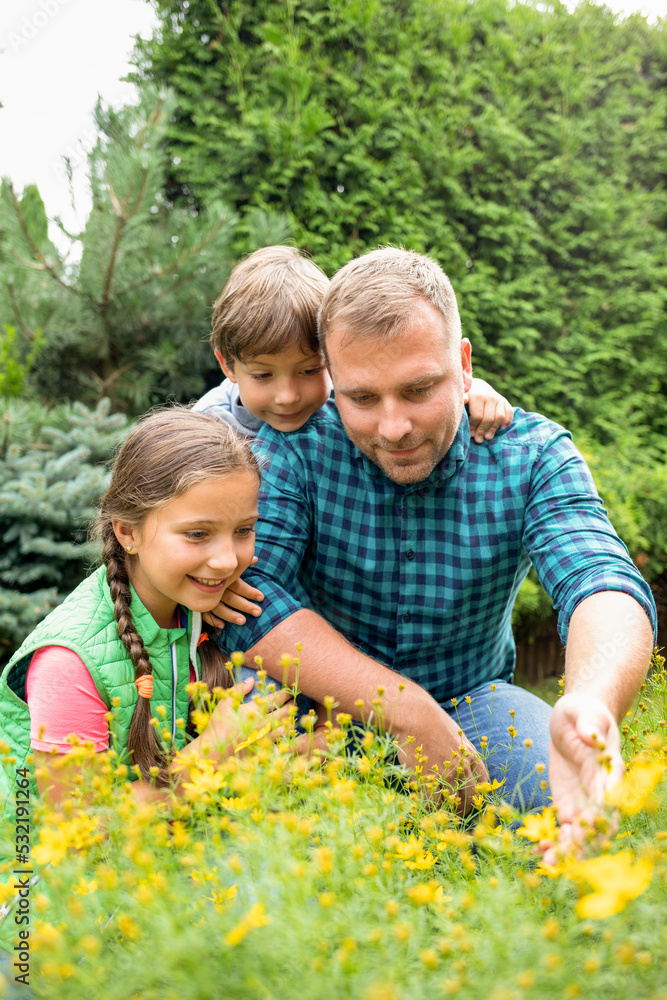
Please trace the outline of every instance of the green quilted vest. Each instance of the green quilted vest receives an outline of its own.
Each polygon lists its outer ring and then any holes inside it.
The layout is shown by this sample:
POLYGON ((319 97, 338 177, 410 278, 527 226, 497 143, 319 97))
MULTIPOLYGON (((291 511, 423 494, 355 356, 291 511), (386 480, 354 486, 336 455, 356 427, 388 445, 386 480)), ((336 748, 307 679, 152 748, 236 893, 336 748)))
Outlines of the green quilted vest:
MULTIPOLYGON (((48 644, 66 647, 78 654, 91 674, 101 699, 111 710, 113 698, 118 698, 113 732, 113 745, 121 762, 130 763, 127 753, 127 736, 138 694, 132 662, 117 635, 110 592, 106 580, 106 569, 102 566, 74 590, 65 601, 46 617, 27 638, 6 666, 0 678, 0 740, 11 747, 8 755, 3 747, 0 770, 0 814, 12 805, 16 770, 26 766, 26 757, 30 752, 30 718, 25 696, 25 680, 32 653, 48 644)), ((152 663, 154 680, 151 708, 154 714, 158 705, 163 704, 166 710, 163 726, 172 730, 177 748, 184 746, 184 731, 175 727, 174 720, 188 716, 189 665, 192 651, 198 675, 199 667, 195 644, 201 627, 201 615, 188 612, 188 628, 161 629, 131 588, 130 608, 135 626, 142 638, 152 663), (173 669, 177 675, 176 686, 172 681, 173 669)), ((37 794, 35 782, 32 791, 37 794)))

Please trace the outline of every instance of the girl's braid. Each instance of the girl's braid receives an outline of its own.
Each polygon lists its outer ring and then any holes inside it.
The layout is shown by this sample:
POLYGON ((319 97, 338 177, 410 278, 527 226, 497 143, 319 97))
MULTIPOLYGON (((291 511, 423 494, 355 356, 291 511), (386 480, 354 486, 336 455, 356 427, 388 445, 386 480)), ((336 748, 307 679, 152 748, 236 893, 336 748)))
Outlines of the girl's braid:
MULTIPOLYGON (((103 560, 106 566, 106 575, 113 603, 118 636, 129 655, 135 670, 135 679, 154 672, 142 639, 134 625, 130 608, 131 595, 124 550, 111 530, 104 541, 103 560)), ((154 780, 161 787, 169 784, 168 762, 151 721, 150 699, 138 696, 130 725, 127 747, 133 765, 139 766, 143 779, 154 780), (150 772, 151 767, 158 767, 158 774, 155 778, 150 772)))

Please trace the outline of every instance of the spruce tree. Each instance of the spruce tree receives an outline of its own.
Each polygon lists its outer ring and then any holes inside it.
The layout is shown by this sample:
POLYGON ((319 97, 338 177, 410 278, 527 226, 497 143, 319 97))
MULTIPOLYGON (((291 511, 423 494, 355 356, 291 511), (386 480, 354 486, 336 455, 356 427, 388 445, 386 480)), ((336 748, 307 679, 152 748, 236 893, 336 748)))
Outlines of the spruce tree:
POLYGON ((106 461, 129 428, 126 417, 112 411, 108 400, 103 400, 93 410, 80 403, 49 410, 37 403, 18 400, 0 401, 0 660, 6 659, 13 649, 37 623, 76 586, 98 559, 97 547, 87 540, 87 529, 107 480, 106 461))
MULTIPOLYGON (((27 190, 22 198, 6 180, 0 192, 0 328, 6 331, 0 350, 22 367, 12 384, 25 378, 27 392, 52 403, 76 399, 92 404, 107 396, 115 406, 136 414, 173 396, 182 402, 203 393, 206 371, 216 378, 215 362, 207 342, 211 304, 224 285, 231 266, 230 247, 236 216, 217 200, 211 199, 206 210, 194 211, 187 203, 175 206, 164 196, 167 165, 164 137, 174 108, 169 97, 147 89, 139 106, 115 111, 97 105, 96 122, 100 134, 88 164, 93 206, 82 233, 68 233, 60 227, 69 250, 61 254, 48 239, 45 214, 36 191, 27 190)), ((282 220, 270 217, 256 225, 255 238, 289 235, 282 220)))

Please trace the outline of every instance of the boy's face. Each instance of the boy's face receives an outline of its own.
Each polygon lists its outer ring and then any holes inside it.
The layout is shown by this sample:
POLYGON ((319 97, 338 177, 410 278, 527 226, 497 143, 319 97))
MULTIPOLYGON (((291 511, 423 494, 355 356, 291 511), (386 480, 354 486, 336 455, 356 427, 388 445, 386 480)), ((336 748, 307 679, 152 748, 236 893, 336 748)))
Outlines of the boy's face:
POLYGON ((276 354, 262 355, 228 364, 218 351, 216 355, 224 373, 232 381, 238 383, 243 406, 251 413, 282 433, 299 429, 315 411, 324 405, 330 394, 331 382, 322 356, 318 353, 304 354, 300 347, 293 347, 276 354))

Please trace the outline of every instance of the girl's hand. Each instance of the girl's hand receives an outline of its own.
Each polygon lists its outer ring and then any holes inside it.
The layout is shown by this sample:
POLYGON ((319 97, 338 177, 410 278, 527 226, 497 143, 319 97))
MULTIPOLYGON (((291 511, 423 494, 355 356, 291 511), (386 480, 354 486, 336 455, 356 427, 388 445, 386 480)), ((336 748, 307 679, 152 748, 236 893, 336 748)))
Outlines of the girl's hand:
MULTIPOLYGON (((203 620, 209 625, 216 628, 224 628, 225 622, 236 624, 245 624, 246 618, 240 612, 258 617, 262 613, 262 609, 252 602, 264 600, 263 593, 239 578, 224 591, 220 604, 212 612, 208 612, 203 615, 203 620)), ((251 567, 257 563, 257 557, 253 557, 251 567)))
POLYGON ((468 402, 470 431, 476 443, 481 443, 485 440, 492 440, 498 429, 511 423, 513 418, 513 409, 506 398, 497 393, 488 383, 481 379, 473 378, 470 390, 464 396, 464 402, 468 402))
POLYGON ((252 742, 265 736, 274 740, 284 732, 281 722, 288 716, 292 694, 288 689, 282 689, 261 699, 244 702, 237 707, 236 702, 238 698, 243 698, 251 691, 254 684, 254 678, 249 677, 234 686, 216 707, 206 728, 199 738, 209 745, 213 744, 219 747, 222 756, 228 756, 252 742))

